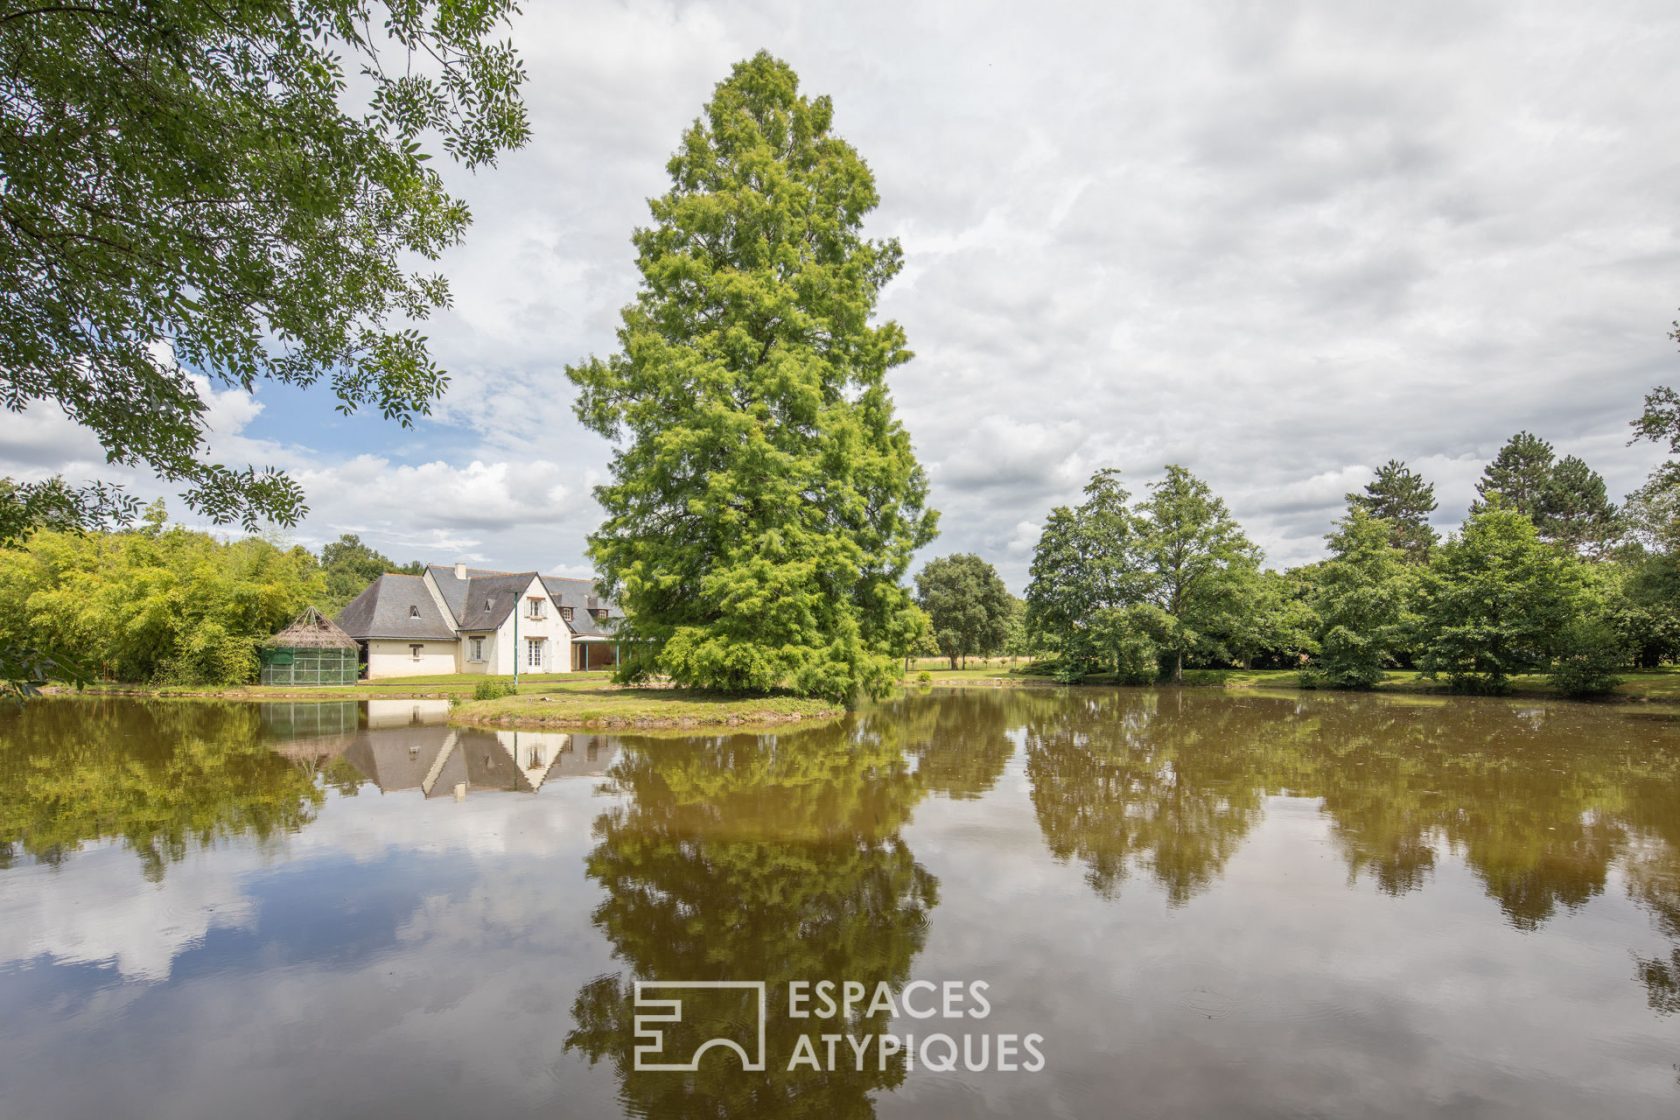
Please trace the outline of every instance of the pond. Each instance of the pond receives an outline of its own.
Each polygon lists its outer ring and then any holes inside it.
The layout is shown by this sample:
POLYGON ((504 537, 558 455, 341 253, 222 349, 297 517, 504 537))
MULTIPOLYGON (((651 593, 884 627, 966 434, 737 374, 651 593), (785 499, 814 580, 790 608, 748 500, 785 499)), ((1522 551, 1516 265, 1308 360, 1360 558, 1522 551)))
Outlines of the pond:
POLYGON ((0 1112, 13 1117, 621 1116, 1655 1116, 1680 1115, 1680 722, 1652 709, 1526 702, 1233 694, 1210 690, 943 691, 884 703, 822 729, 675 738, 450 729, 446 709, 411 701, 280 705, 58 699, 0 713, 0 1112))

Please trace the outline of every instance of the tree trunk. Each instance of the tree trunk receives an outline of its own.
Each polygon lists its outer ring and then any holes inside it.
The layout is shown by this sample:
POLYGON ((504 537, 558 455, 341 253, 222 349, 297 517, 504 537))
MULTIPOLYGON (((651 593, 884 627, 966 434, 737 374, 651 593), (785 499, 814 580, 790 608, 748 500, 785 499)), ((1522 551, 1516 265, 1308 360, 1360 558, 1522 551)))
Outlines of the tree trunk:
POLYGON ((949 655, 950 667, 952 671, 956 671, 958 668, 958 655, 954 654, 949 655))
POLYGON ((1184 654, 1182 650, 1177 650, 1174 656, 1173 683, 1183 684, 1184 654))

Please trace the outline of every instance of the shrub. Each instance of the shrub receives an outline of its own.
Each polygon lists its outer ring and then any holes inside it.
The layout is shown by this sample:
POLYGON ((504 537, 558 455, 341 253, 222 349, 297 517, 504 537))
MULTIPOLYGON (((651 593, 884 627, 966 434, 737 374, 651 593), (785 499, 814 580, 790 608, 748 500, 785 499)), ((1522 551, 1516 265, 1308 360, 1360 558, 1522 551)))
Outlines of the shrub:
POLYGON ((1622 681, 1618 673, 1626 664, 1626 652, 1612 627, 1607 622, 1592 620, 1576 624, 1565 634, 1562 651, 1550 670, 1549 678, 1553 686, 1564 695, 1574 697, 1605 695, 1613 691, 1622 681))
POLYGON ((1127 685, 1147 685, 1155 683, 1161 676, 1160 649, 1150 636, 1138 630, 1130 630, 1113 639, 1116 676, 1119 683, 1127 685))
POLYGON ((517 694, 517 689, 512 682, 497 678, 493 678, 477 682, 474 689, 474 700, 492 700, 517 694))
POLYGON ((930 672, 926 670, 922 670, 917 675, 916 679, 919 684, 928 685, 932 683, 932 677, 930 672))

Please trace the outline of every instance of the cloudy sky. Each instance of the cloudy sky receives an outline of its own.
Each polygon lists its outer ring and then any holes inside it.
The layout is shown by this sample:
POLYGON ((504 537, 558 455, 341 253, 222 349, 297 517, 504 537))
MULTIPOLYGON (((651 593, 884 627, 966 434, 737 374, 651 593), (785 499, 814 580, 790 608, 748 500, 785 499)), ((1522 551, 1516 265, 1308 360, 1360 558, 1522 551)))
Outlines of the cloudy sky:
MULTIPOLYGON (((1042 518, 1100 465, 1120 466, 1136 490, 1174 461, 1210 480, 1278 567, 1314 558, 1343 498, 1388 457, 1402 458, 1436 482, 1443 529, 1461 518, 1482 466, 1508 435, 1524 427, 1585 458, 1623 495, 1662 457, 1654 446, 1626 447, 1627 423, 1652 385, 1680 380, 1680 355, 1668 337, 1680 284, 1680 7, 1657 4, 1307 4, 529 3, 513 32, 527 62, 534 141, 491 172, 451 179, 477 215, 467 244, 445 257, 457 305, 427 328, 454 385, 432 420, 407 433, 371 417, 337 418, 322 391, 214 392, 215 451, 222 460, 287 466, 307 488, 313 513, 291 536, 311 546, 352 531, 396 557, 581 573, 608 446, 574 420, 565 364, 612 348, 617 313, 636 287, 629 233, 666 185, 664 161, 730 64, 765 47, 795 66, 807 92, 833 95, 838 129, 872 164, 883 201, 869 232, 901 239, 908 264, 880 308, 905 326, 917 359, 895 373, 895 397, 929 473, 944 532, 928 554, 973 550, 993 560, 1019 592, 1042 518)), ((0 418, 0 474, 126 477, 148 497, 157 485, 104 467, 96 443, 40 409, 0 418)))

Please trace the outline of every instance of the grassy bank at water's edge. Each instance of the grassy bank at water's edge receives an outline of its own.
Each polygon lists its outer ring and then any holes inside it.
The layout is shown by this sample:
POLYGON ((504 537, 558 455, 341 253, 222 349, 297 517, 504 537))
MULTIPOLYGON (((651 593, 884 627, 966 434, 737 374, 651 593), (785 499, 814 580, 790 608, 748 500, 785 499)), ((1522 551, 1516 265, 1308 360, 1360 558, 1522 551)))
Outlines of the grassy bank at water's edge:
MULTIPOLYGON (((723 723, 740 714, 726 711, 726 705, 744 705, 774 721, 830 714, 836 705, 787 697, 732 698, 667 689, 616 688, 606 672, 521 676, 518 695, 498 701, 472 701, 474 690, 486 680, 510 683, 512 678, 462 674, 400 678, 359 683, 352 686, 243 686, 231 688, 105 684, 91 685, 84 694, 258 700, 456 699, 467 702, 456 711, 486 711, 475 706, 498 702, 511 709, 545 695, 531 717, 551 722, 557 715, 552 705, 564 698, 566 711, 586 709, 607 720, 619 719, 638 702, 635 697, 660 697, 646 719, 723 723), (700 705, 692 710, 678 711, 680 703, 700 705)), ((1024 659, 971 659, 967 667, 951 670, 944 659, 918 658, 902 679, 906 687, 1057 687, 1048 670, 1024 659)), ((1184 686, 1291 691, 1301 688, 1296 670, 1203 669, 1186 671, 1184 686)), ((1680 666, 1676 667, 1626 673, 1615 692, 1603 700, 1680 703, 1680 666)), ((1445 680, 1426 680, 1415 672, 1393 671, 1373 690, 1380 693, 1447 695, 1451 691, 1445 680)), ((1511 695, 1550 699, 1557 696, 1544 674, 1514 676, 1511 695)), ((1113 679, 1090 677, 1084 685, 1115 685, 1113 679)), ((66 687, 48 691, 71 692, 66 687)))
POLYGON ((512 727, 692 727, 779 724, 836 717, 844 713, 842 708, 828 701, 787 696, 732 697, 672 688, 623 688, 600 684, 592 688, 574 688, 461 703, 451 709, 450 722, 512 727))
MULTIPOLYGON (((1056 683, 1046 670, 1023 661, 1012 669, 1007 659, 993 659, 990 667, 972 660, 969 667, 951 671, 943 660, 936 665, 927 660, 919 663, 903 678, 909 687, 921 684, 950 687, 979 686, 1052 686, 1056 683)), ((1302 691, 1297 670, 1187 669, 1183 685, 1187 687, 1215 687, 1233 690, 1259 689, 1283 691, 1302 691)), ((1597 702, 1656 702, 1680 704, 1680 665, 1653 670, 1628 671, 1615 691, 1597 702)), ((1449 695, 1453 692, 1445 679, 1429 680, 1414 671, 1391 671, 1373 692, 1391 694, 1449 695)), ((1510 696, 1562 699, 1544 674, 1525 674, 1511 677, 1510 696)), ((1115 686, 1114 679, 1095 675, 1079 686, 1115 686)))

